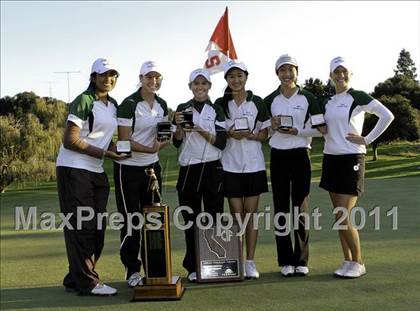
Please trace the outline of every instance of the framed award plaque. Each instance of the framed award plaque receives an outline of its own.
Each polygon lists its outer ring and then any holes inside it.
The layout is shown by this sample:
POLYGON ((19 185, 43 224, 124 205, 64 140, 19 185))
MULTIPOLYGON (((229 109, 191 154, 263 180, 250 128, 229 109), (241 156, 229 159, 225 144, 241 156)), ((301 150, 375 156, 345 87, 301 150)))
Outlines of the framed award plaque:
POLYGON ((130 156, 131 154, 131 144, 129 140, 119 140, 121 141, 117 141, 116 146, 116 153, 122 155, 126 155, 130 156))
POLYGON ((196 256, 196 260, 197 282, 215 282, 242 281, 244 277, 242 253, 242 237, 237 235, 239 228, 236 223, 229 229, 221 230, 221 235, 218 236, 215 226, 208 229, 201 229, 195 226, 196 256))
POLYGON ((315 115, 311 115, 310 118, 312 126, 312 128, 316 128, 318 127, 325 126, 326 124, 323 114, 319 114, 315 115))
POLYGON ((249 129, 248 118, 244 117, 240 118, 236 118, 234 121, 234 130, 237 131, 248 131, 249 129))
POLYGON ((280 115, 279 118, 279 128, 282 129, 288 129, 293 128, 293 117, 288 115, 280 115))

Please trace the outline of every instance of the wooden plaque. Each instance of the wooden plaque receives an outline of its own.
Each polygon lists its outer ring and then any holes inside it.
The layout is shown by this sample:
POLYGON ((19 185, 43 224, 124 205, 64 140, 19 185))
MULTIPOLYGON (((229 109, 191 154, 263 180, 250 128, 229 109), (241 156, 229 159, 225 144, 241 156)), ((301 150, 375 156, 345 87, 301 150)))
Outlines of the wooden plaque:
POLYGON ((148 206, 144 207, 143 211, 145 218, 145 224, 143 229, 145 248, 145 260, 144 267, 146 275, 143 281, 144 285, 136 286, 134 292, 133 301, 142 300, 180 300, 185 290, 182 285, 180 277, 172 275, 172 268, 170 242, 169 213, 169 207, 165 204, 157 203, 152 206, 148 206), (152 228, 147 225, 149 224, 147 215, 150 213, 156 213, 160 216, 153 219, 159 219, 161 225, 157 228, 152 228))

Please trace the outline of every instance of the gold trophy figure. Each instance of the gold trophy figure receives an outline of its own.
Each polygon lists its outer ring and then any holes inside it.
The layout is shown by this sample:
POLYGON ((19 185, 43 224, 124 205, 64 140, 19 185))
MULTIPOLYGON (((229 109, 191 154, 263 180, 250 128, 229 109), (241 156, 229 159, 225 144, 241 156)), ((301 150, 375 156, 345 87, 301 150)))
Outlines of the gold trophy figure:
POLYGON ((151 204, 154 206, 160 206, 161 204, 161 197, 159 183, 157 177, 153 168, 146 168, 145 171, 146 175, 150 177, 149 182, 148 190, 151 191, 152 195, 151 204), (158 202, 156 204, 155 201, 155 196, 156 194, 158 198, 158 202))

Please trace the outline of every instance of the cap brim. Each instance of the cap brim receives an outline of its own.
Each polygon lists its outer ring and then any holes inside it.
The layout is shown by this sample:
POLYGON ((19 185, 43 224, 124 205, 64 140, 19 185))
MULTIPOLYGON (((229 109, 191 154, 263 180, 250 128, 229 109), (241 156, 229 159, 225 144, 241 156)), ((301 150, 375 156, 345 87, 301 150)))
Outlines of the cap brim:
POLYGON ((153 68, 153 69, 143 72, 145 73, 140 73, 140 75, 146 75, 152 72, 156 72, 157 74, 162 75, 158 68, 153 68))
POLYGON ((235 65, 231 66, 228 70, 227 69, 224 75, 226 78, 226 76, 230 70, 235 69, 235 68, 239 69, 244 72, 248 73, 248 71, 244 68, 237 65, 235 65))
POLYGON ((280 64, 279 64, 276 69, 277 72, 278 70, 281 66, 282 66, 287 64, 292 65, 295 67, 299 67, 298 66, 296 63, 290 62, 284 62, 280 64))
POLYGON ((337 64, 338 65, 332 67, 330 70, 330 72, 334 72, 336 68, 340 67, 340 66, 344 67, 347 71, 351 71, 351 70, 348 64, 344 62, 343 63, 337 64))
POLYGON ((116 69, 112 68, 106 68, 105 70, 101 70, 99 73, 99 71, 95 71, 95 73, 101 74, 105 73, 109 71, 115 71, 118 75, 119 73, 116 69))
POLYGON ((201 74, 198 74, 193 77, 192 78, 190 81, 191 82, 193 82, 196 78, 200 76, 204 78, 207 82, 211 83, 211 82, 210 78, 205 76, 206 75, 199 73, 201 74))

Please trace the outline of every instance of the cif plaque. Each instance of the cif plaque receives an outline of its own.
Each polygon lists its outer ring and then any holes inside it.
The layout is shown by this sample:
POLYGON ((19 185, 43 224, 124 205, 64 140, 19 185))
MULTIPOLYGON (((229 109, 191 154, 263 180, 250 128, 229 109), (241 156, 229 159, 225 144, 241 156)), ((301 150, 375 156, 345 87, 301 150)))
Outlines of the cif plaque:
POLYGON ((145 263, 144 261, 145 277, 143 280, 143 284, 135 287, 134 292, 133 301, 142 300, 177 300, 181 299, 185 289, 182 284, 179 276, 172 276, 172 266, 170 240, 170 227, 169 206, 161 202, 161 198, 159 190, 159 184, 153 169, 146 169, 146 173, 150 178, 149 189, 152 194, 152 204, 143 208, 145 223, 143 230, 145 249, 145 263), (159 224, 156 224, 155 220, 159 220, 159 224))
POLYGON ((195 226, 196 256, 197 260, 196 264, 197 276, 197 282, 215 282, 238 281, 242 281, 244 277, 242 253, 242 236, 238 236, 239 227, 235 222, 229 229, 223 229, 218 232, 216 226, 206 229, 201 229, 195 226))

